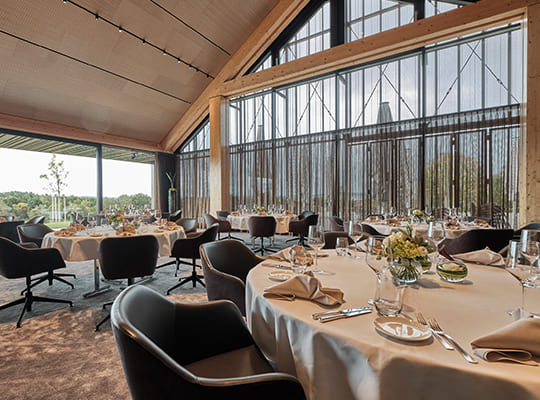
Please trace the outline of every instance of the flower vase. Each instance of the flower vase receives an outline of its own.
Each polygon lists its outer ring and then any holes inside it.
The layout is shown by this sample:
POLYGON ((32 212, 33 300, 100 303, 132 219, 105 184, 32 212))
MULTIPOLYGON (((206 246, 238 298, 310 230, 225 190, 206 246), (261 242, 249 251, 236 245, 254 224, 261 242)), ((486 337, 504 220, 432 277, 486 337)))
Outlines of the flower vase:
POLYGON ((176 190, 173 190, 169 189, 168 194, 168 211, 170 215, 176 211, 176 190))
POLYGON ((423 271, 422 266, 416 259, 399 258, 392 261, 390 267, 391 274, 402 283, 408 284, 411 283, 415 283, 421 276, 423 271))

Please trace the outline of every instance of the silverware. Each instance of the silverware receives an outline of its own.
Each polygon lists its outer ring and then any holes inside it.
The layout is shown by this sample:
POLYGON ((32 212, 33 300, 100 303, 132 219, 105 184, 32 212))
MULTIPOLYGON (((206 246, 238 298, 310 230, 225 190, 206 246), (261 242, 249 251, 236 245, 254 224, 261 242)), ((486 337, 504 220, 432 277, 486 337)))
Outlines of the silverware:
POLYGON ((340 310, 335 310, 324 312, 316 313, 312 314, 312 319, 317 320, 324 316, 334 315, 343 313, 347 313, 366 310, 370 310, 373 308, 369 307, 360 307, 356 308, 352 308, 340 310))
POLYGON ((324 316, 319 318, 320 323, 324 323, 340 319, 348 318, 352 317, 369 313, 373 312, 372 311, 371 307, 367 307, 361 310, 353 311, 351 311, 347 312, 347 311, 336 314, 324 316))
POLYGON ((475 359, 449 335, 443 331, 438 322, 433 318, 429 320, 429 324, 431 328, 435 332, 443 336, 451 342, 459 351, 464 358, 469 362, 475 364, 479 362, 475 359))
POLYGON ((281 264, 276 264, 268 262, 264 262, 260 265, 268 267, 272 267, 276 268, 281 269, 291 270, 290 266, 285 265, 281 264))
POLYGON ((423 313, 418 312, 417 314, 416 312, 416 318, 418 322, 420 324, 425 326, 430 329, 433 334, 447 350, 454 350, 454 347, 451 346, 446 339, 441 336, 430 327, 424 318, 422 314, 423 313))

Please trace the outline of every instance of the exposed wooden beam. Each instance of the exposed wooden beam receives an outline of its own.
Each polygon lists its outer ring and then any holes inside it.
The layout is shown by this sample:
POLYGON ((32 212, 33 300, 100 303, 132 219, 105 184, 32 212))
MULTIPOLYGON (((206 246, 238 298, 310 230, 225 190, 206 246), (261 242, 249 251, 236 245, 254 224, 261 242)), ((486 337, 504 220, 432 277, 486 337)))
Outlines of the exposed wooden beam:
POLYGON ((240 77, 224 83, 216 89, 215 95, 220 95, 226 97, 232 97, 315 77, 316 76, 416 49, 421 47, 524 19, 527 7, 540 2, 540 0, 482 0, 477 3, 441 14, 336 47, 255 73, 240 77))
POLYGON ((171 130, 161 144, 164 151, 174 151, 203 120, 208 115, 209 105, 209 100, 217 90, 220 85, 224 82, 242 75, 250 68, 279 35, 293 20, 310 0, 281 0, 272 10, 229 61, 210 84, 171 130))
POLYGON ((527 31, 526 89, 527 97, 522 115, 522 128, 520 152, 520 176, 519 207, 520 227, 530 222, 540 222, 540 114, 537 110, 540 110, 540 3, 527 9, 527 31))
POLYGON ((119 136, 90 131, 83 129, 44 121, 34 120, 6 114, 0 114, 0 128, 17 130, 27 132, 40 134, 62 138, 102 144, 152 152, 163 151, 158 143, 140 140, 119 136))

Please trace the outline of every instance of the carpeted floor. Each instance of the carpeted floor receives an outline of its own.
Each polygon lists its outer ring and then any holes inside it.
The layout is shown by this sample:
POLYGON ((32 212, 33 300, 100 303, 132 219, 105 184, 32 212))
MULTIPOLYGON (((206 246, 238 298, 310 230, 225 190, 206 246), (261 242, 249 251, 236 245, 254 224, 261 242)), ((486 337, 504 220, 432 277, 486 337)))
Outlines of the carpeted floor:
MULTIPOLYGON (((104 324, 100 332, 94 332, 94 327, 107 313, 101 309, 103 303, 114 299, 123 286, 113 282, 111 291, 91 298, 84 298, 82 294, 93 289, 93 262, 68 263, 68 268, 63 272, 76 273, 76 279, 67 278, 75 284, 75 289, 57 281, 51 286, 43 282, 34 289, 34 294, 49 297, 65 299, 73 301, 72 309, 68 305, 49 303, 35 303, 30 313, 26 313, 20 329, 15 328, 22 304, 0 311, 0 398, 6 400, 33 399, 130 399, 129 394, 109 323, 104 324)), ((154 279, 144 285, 163 293, 177 282, 174 273, 175 265, 155 270, 154 279)), ((181 302, 207 302, 206 290, 198 284, 195 289, 190 285, 184 285, 170 294, 171 299, 181 302)), ((24 286, 24 279, 10 280, 0 277, 0 305, 18 298, 24 286)), ((275 248, 284 248, 287 236, 276 236, 275 248)), ((247 239, 248 234, 236 232, 235 236, 247 239)), ((164 258, 159 260, 158 266, 172 259, 164 258)), ((183 265, 181 274, 190 271, 189 267, 183 265)))

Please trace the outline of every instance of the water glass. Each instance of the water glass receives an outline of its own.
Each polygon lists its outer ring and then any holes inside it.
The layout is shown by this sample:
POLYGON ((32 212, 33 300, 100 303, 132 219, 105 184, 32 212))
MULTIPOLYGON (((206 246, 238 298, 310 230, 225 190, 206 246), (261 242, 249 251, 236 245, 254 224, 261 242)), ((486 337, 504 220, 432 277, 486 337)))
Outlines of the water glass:
POLYGON ((315 265, 318 266, 318 252, 324 245, 324 240, 323 236, 322 229, 314 225, 309 226, 308 237, 308 245, 314 250, 315 258, 315 265))
POLYGON ((336 254, 339 256, 346 256, 347 254, 347 249, 349 244, 348 239, 347 237, 338 237, 336 240, 336 254))
POLYGON ((379 315, 383 316, 392 317, 399 315, 403 307, 403 296, 406 285, 401 285, 391 274, 389 270, 384 270, 378 277, 375 298, 373 302, 379 315))

